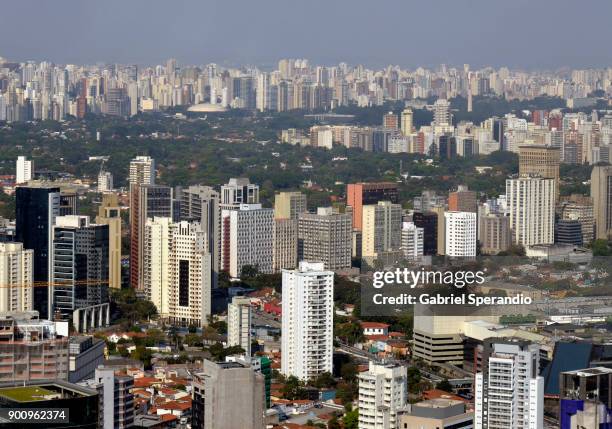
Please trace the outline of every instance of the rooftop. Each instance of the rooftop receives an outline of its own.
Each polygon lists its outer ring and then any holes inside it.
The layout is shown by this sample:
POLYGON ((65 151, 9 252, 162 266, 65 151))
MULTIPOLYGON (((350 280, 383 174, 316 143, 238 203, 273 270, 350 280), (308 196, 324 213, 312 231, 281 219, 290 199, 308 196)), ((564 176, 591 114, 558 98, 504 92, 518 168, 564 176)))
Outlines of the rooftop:
POLYGON ((0 389, 0 396, 2 396, 17 402, 29 402, 47 400, 50 395, 53 396, 57 395, 58 393, 39 386, 23 386, 21 387, 13 387, 0 389))

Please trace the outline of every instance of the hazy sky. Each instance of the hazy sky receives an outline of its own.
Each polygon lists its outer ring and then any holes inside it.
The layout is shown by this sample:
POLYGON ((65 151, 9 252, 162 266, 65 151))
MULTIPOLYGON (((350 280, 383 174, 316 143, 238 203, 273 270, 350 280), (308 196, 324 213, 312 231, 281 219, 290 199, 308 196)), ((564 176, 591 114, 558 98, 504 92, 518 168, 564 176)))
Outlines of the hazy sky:
POLYGON ((612 66, 612 0, 214 0, 1 0, 0 5, 0 56, 15 60, 48 60, 60 63, 85 63, 106 62, 156 64, 174 56, 180 63, 199 64, 209 63, 269 65, 284 57, 305 57, 316 63, 333 64, 341 61, 377 66, 392 64, 413 67, 420 65, 459 64, 487 65, 547 69, 565 66, 586 67, 612 66))

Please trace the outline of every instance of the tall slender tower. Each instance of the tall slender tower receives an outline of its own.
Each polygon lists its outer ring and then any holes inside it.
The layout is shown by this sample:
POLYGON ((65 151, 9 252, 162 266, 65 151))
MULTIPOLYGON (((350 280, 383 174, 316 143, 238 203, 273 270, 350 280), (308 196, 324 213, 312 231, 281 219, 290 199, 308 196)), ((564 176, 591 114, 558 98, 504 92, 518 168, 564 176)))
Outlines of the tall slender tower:
POLYGON ((612 234, 612 166, 606 165, 604 166, 594 166, 591 175, 591 196, 593 200, 593 212, 595 223, 595 239, 608 239, 612 234))
MULTIPOLYGON (((16 241, 23 243, 24 249, 30 249, 34 251, 34 271, 33 280, 40 284, 50 282, 52 242, 52 229, 60 210, 60 189, 52 187, 17 187, 16 192, 16 241)), ((49 316, 50 288, 38 287, 34 291, 34 309, 38 311, 41 319, 49 316)))
POLYGON ((334 274, 330 271, 324 271, 324 263, 313 263, 301 261, 298 270, 283 270, 282 291, 282 304, 283 308, 282 323, 282 345, 281 372, 287 376, 293 375, 302 380, 310 380, 325 372, 332 373, 333 341, 333 292, 334 274))

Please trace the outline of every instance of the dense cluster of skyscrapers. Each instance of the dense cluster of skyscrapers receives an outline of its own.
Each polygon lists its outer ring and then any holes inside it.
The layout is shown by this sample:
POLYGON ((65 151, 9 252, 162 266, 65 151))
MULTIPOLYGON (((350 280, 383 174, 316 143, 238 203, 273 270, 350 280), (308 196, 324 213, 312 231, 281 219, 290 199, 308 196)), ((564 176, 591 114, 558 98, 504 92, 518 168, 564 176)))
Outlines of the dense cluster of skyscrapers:
MULTIPOLYGON (((134 115, 141 111, 152 111, 174 106, 187 106, 207 103, 216 109, 237 108, 263 111, 312 110, 327 110, 353 103, 361 106, 380 105, 389 100, 411 100, 431 97, 452 98, 459 95, 468 98, 468 110, 472 110, 472 96, 494 95, 512 99, 527 99, 545 95, 568 99, 568 107, 583 107, 594 103, 590 95, 597 90, 608 91, 612 85, 612 69, 592 69, 550 73, 514 71, 507 68, 471 70, 468 64, 461 68, 442 66, 434 70, 425 69, 407 70, 392 65, 380 70, 369 69, 363 65, 351 66, 345 63, 331 66, 311 65, 307 59, 281 59, 276 70, 261 70, 256 67, 226 68, 214 64, 180 66, 175 59, 169 59, 165 65, 142 67, 135 65, 61 65, 48 62, 14 62, 0 57, 0 120, 18 121, 44 119, 62 120, 69 116, 84 117, 88 112, 122 116, 134 115)), ((441 103, 436 109, 437 126, 450 124, 450 116, 441 103)))

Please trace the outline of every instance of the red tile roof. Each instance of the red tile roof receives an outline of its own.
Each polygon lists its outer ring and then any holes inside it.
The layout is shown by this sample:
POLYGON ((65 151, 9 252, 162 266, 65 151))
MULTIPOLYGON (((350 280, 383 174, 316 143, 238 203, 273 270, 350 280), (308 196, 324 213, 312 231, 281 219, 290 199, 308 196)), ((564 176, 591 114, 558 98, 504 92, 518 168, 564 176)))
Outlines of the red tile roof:
POLYGON ((386 329, 391 325, 385 324, 387 323, 371 322, 363 322, 362 320, 361 324, 362 328, 366 329, 368 328, 372 329, 379 328, 386 329))

